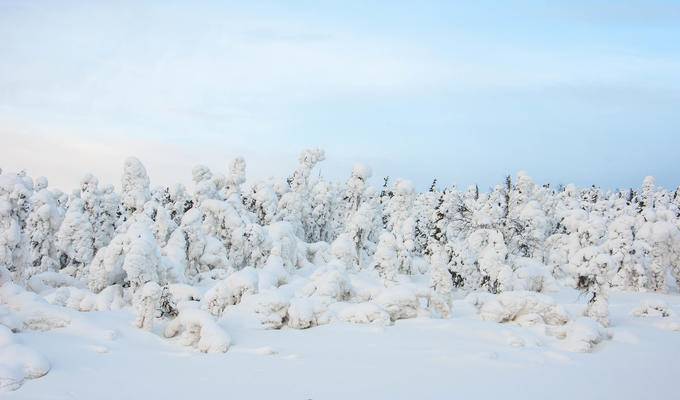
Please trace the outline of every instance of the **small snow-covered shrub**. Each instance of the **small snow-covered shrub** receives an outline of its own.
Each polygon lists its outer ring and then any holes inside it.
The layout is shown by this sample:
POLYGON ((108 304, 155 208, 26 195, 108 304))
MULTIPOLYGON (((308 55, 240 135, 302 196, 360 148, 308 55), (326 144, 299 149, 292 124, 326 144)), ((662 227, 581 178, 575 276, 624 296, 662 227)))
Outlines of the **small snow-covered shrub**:
POLYGON ((538 292, 542 292, 554 288, 553 279, 546 266, 542 263, 534 259, 523 257, 517 257, 514 261, 514 274, 512 286, 515 291, 521 290, 538 292))
POLYGON ((51 304, 67 307, 80 311, 88 312, 89 311, 102 311, 122 308, 125 304, 122 289, 119 285, 113 285, 107 287, 99 293, 95 294, 88 290, 75 287, 61 287, 42 296, 51 304))
POLYGON ((32 276, 28 281, 27 288, 37 293, 43 293, 51 289, 69 286, 79 288, 84 288, 87 286, 79 280, 70 276, 51 271, 47 271, 32 276))
POLYGON ((288 326, 297 329, 304 329, 320 325, 327 324, 330 320, 328 312, 329 299, 321 297, 312 297, 310 298, 297 298, 291 299, 288 311, 288 326))
POLYGON ((351 295, 350 285, 346 273, 335 268, 327 267, 320 267, 310 276, 310 282, 301 289, 300 294, 307 297, 316 296, 320 296, 329 297, 340 301, 349 299, 351 295))
POLYGON ((253 267, 247 267, 242 270, 229 275, 226 279, 219 282, 206 292, 203 298, 203 308, 207 310, 214 316, 221 316, 227 306, 234 305, 240 303, 243 296, 255 294, 258 290, 258 274, 253 267))
POLYGON ((166 338, 171 338, 181 334, 181 344, 188 346, 194 346, 202 352, 209 353, 223 353, 227 351, 231 343, 230 337, 213 319, 207 312, 201 310, 188 308, 180 311, 179 315, 166 326, 165 333, 166 338))
POLYGON ((395 321, 401 319, 415 318, 418 314, 419 302, 415 292, 406 287, 400 286, 396 286, 394 287, 387 288, 373 301, 389 313, 391 321, 395 321))
POLYGON ((562 326, 551 326, 548 332, 561 340, 561 345, 565 350, 575 352, 591 352, 595 346, 601 342, 610 338, 610 334, 603 326, 593 319, 581 317, 571 321, 562 326))
POLYGON ((136 319, 135 323, 137 327, 146 330, 152 330, 154 320, 159 312, 162 289, 156 282, 148 282, 135 294, 134 307, 136 314, 136 319))
POLYGON ((631 313, 633 316, 640 317, 668 317, 672 315, 672 311, 664 301, 658 300, 646 299, 641 302, 639 306, 633 309, 631 313))
POLYGON ((515 322, 521 325, 533 325, 537 323, 543 323, 549 325, 562 325, 568 322, 569 317, 565 310, 559 305, 555 304, 554 300, 547 296, 533 292, 517 291, 519 292, 505 292, 497 295, 493 295, 484 293, 473 293, 467 297, 467 301, 476 306, 482 319, 501 323, 510 322, 515 322))
POLYGON ((361 303, 344 304, 340 309, 336 310, 336 315, 339 320, 352 323, 361 324, 370 324, 387 325, 391 324, 391 319, 389 313, 376 304, 368 302, 361 303))
POLYGON ((288 314, 289 300, 277 292, 269 292, 265 293, 262 293, 257 296, 254 312, 257 315, 265 329, 279 329, 284 325, 288 318, 288 314))

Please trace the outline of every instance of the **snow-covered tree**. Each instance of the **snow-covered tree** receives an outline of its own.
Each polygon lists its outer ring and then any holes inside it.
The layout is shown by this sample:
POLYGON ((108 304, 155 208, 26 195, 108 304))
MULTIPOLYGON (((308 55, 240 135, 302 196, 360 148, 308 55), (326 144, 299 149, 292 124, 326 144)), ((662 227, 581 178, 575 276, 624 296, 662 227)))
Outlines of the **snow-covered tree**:
POLYGON ((144 205, 150 198, 150 182, 146 170, 140 161, 134 157, 130 157, 125 160, 121 183, 122 199, 123 208, 128 215, 132 214, 143 209, 144 205))

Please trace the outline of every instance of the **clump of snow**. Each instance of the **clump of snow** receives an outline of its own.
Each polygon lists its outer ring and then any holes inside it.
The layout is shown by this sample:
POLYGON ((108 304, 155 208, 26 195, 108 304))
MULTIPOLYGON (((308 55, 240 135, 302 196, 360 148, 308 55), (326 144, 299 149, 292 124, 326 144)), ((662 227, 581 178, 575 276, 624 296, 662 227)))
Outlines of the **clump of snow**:
POLYGON ((320 296, 332 298, 339 301, 348 300, 351 296, 351 290, 349 280, 345 272, 333 267, 322 267, 315 270, 310 278, 310 282, 301 289, 300 295, 308 297, 313 296, 320 296))
POLYGON ((388 313, 392 322, 401 319, 415 318, 418 314, 419 302, 415 292, 410 288, 403 286, 396 286, 394 287, 386 288, 381 294, 376 297, 374 301, 388 313))
POLYGON ((502 323, 511 322, 529 326, 539 323, 550 325, 563 325, 569 321, 569 317, 565 310, 559 305, 555 303, 553 299, 548 296, 533 292, 520 291, 516 292, 506 292, 496 295, 484 293, 473 293, 467 297, 467 301, 477 307, 481 319, 502 323))
POLYGON ((122 288, 118 285, 113 285, 107 287, 99 293, 95 294, 88 290, 69 286, 56 289, 43 294, 44 299, 51 304, 67 307, 80 311, 98 311, 113 310, 123 308, 126 303, 123 294, 122 288))
POLYGON ((51 289, 69 286, 79 288, 85 288, 86 286, 79 280, 67 275, 51 271, 47 271, 32 276, 28 281, 27 288, 37 293, 43 293, 51 289))
POLYGON ((284 326, 288 318, 288 308, 290 304, 289 300, 279 292, 269 291, 271 292, 260 293, 257 297, 256 303, 254 308, 254 312, 259 319, 262 325, 266 329, 279 329, 284 326))
POLYGON ((180 335, 180 342, 186 346, 193 346, 202 352, 209 353, 225 353, 229 348, 231 341, 229 335, 213 320, 212 316, 203 310, 186 308, 181 310, 178 316, 168 324, 165 330, 165 337, 170 338, 180 335))
POLYGON ((136 315, 136 319, 135 323, 137 327, 146 330, 151 330, 159 308, 162 291, 162 288, 155 282, 148 282, 135 294, 134 305, 136 315))
POLYGON ((598 322, 589 318, 582 317, 569 321, 566 325, 560 326, 552 327, 547 331, 562 341, 560 343, 565 350, 573 352, 591 352, 595 346, 603 341, 611 338, 609 332, 598 322))
POLYGON ((290 305, 288 309, 288 326, 297 329, 304 329, 320 325, 326 324, 330 322, 330 316, 328 311, 329 299, 322 297, 312 297, 310 298, 295 298, 290 301, 290 305))
POLYGON ((638 307, 634 308, 631 312, 632 315, 638 317, 668 317, 672 315, 672 311, 668 305, 664 301, 652 299, 644 299, 638 307))
POLYGON ((351 303, 345 305, 335 312, 337 319, 342 321, 359 324, 367 324, 390 325, 391 321, 390 314, 375 303, 367 302, 363 302, 361 303, 351 303))
POLYGON ((47 301, 36 294, 24 290, 19 286, 9 282, 0 287, 0 304, 5 304, 7 308, 18 314, 23 324, 22 329, 31 330, 39 330, 43 331, 63 327, 69 324, 72 319, 61 308, 51 305, 47 301))
POLYGON ((205 293, 202 301, 203 303, 202 307, 210 312, 213 316, 221 316, 227 306, 238 304, 244 296, 257 293, 258 289, 258 281, 259 277, 257 271, 251 267, 247 267, 230 275, 224 280, 220 281, 205 293))

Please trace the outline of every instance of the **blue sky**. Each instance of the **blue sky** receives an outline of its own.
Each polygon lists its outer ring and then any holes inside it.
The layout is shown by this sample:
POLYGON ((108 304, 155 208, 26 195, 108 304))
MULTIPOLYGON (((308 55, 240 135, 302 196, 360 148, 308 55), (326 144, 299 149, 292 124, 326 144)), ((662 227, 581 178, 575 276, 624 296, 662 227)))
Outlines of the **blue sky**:
POLYGON ((238 155, 246 157, 250 177, 283 176, 293 169, 300 149, 321 146, 328 153, 321 172, 332 179, 345 179, 355 161, 372 166, 376 185, 384 175, 408 178, 424 189, 435 176, 443 185, 479 183, 483 188, 501 181, 504 175, 524 169, 539 182, 594 184, 606 187, 637 186, 645 175, 655 175, 659 184, 675 188, 680 182, 680 3, 676 1, 511 1, 329 2, 307 1, 267 2, 129 2, 68 2, 0 0, 0 167, 10 170, 25 168, 33 175, 47 175, 56 186, 72 188, 85 172, 93 172, 106 182, 118 183, 123 157, 134 154, 142 159, 155 183, 189 182, 191 165, 201 163, 223 172, 229 159, 238 155))

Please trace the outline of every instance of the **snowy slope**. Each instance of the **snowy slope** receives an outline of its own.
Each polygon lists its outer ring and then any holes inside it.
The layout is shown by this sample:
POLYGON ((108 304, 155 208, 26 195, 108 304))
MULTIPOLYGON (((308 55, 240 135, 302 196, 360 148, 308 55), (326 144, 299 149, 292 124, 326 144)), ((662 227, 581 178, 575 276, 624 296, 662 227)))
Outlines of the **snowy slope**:
MULTIPOLYGON (((680 333, 670 330, 675 317, 637 317, 630 314, 642 299, 660 299, 668 304, 674 315, 680 315, 680 297, 671 295, 613 293, 610 298, 611 338, 596 346, 592 353, 577 353, 564 350, 564 341, 542 333, 537 328, 481 320, 473 306, 465 299, 455 300, 451 319, 418 318, 398 321, 393 326, 357 325, 340 322, 304 330, 263 330, 259 323, 238 307, 234 307, 218 322, 232 336, 233 346, 225 354, 204 354, 164 338, 156 332, 147 332, 134 327, 134 315, 128 310, 81 313, 69 311, 73 319, 69 326, 44 332, 28 331, 17 335, 21 341, 45 355, 53 365, 50 373, 39 379, 27 381, 20 390, 1 394, 3 399, 90 399, 217 398, 336 399, 359 398, 393 399, 430 398, 500 398, 605 399, 673 398, 677 392, 676 378, 680 372, 680 333)), ((577 292, 564 290, 554 296, 570 312, 583 307, 577 292)))

